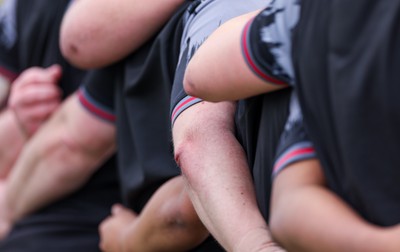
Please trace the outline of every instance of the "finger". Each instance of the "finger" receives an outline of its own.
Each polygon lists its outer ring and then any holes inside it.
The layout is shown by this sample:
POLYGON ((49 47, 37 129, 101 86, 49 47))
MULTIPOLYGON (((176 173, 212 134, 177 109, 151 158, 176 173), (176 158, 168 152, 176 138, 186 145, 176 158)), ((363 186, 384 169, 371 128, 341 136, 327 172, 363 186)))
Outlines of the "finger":
POLYGON ((62 92, 58 87, 47 85, 39 85, 37 86, 30 86, 20 91, 16 94, 10 97, 9 106, 13 107, 22 106, 30 106, 36 103, 42 103, 51 101, 55 99, 60 99, 62 92))
POLYGON ((20 88, 28 85, 44 83, 50 83, 54 84, 58 81, 61 76, 61 68, 57 65, 55 65, 45 69, 43 68, 34 67, 24 71, 14 82, 12 86, 14 87, 12 88, 20 88))
POLYGON ((108 225, 108 224, 112 218, 113 217, 109 216, 106 218, 99 224, 98 229, 100 234, 105 230, 108 225))
POLYGON ((134 218, 137 216, 136 213, 120 204, 114 204, 112 208, 112 215, 117 215, 121 216, 121 215, 125 217, 134 218))
POLYGON ((59 107, 60 103, 57 101, 50 101, 52 102, 43 103, 35 105, 36 106, 27 107, 23 112, 19 113, 19 111, 17 111, 19 118, 23 119, 24 121, 41 122, 45 120, 59 107))
POLYGON ((53 80, 57 81, 61 78, 62 74, 62 69, 60 65, 56 64, 53 65, 45 69, 48 74, 53 78, 53 80))
POLYGON ((121 204, 114 204, 111 209, 112 216, 113 215, 114 215, 118 214, 122 212, 124 208, 121 204))

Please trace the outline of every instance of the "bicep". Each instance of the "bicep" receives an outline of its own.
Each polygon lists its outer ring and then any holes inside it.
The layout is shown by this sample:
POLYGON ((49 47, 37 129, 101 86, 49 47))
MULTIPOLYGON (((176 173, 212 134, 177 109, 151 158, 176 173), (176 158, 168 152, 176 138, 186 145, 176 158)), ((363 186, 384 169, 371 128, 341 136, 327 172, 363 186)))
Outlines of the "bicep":
POLYGON ((242 38, 243 30, 247 23, 260 11, 256 11, 238 17, 231 20, 224 24, 211 35, 198 50, 190 61, 185 74, 184 85, 188 94, 207 100, 213 101, 230 100, 236 100, 275 90, 285 86, 270 83, 261 78, 254 73, 248 65, 242 51, 242 38))
POLYGON ((142 1, 121 0, 117 1, 99 0, 80 0, 71 5, 64 18, 61 29, 61 49, 65 57, 73 63, 82 68, 95 68, 104 66, 120 60, 133 50, 137 48, 150 38, 167 20, 173 12, 184 0, 162 0, 142 1))
POLYGON ((79 100, 78 95, 74 93, 66 102, 63 106, 59 117, 61 122, 65 124, 65 130, 63 134, 63 141, 73 149, 78 148, 84 153, 90 156, 101 155, 105 155, 115 150, 115 126, 113 123, 103 120, 83 107, 79 100))

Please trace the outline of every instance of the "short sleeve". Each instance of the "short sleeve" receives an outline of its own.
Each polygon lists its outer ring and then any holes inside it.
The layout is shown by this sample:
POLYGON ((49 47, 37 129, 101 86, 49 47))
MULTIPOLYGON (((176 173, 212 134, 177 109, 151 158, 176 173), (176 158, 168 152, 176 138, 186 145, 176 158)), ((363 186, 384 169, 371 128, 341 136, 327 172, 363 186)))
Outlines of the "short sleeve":
POLYGON ((115 122, 114 102, 116 75, 116 66, 106 68, 97 70, 93 70, 87 73, 79 90, 78 93, 79 100, 83 107, 96 116, 103 120, 113 123, 115 122))
POLYGON ((273 169, 273 178, 281 171, 291 164, 304 160, 316 158, 316 153, 313 144, 309 138, 304 125, 302 113, 298 101, 297 96, 295 92, 292 93, 290 108, 290 113, 283 132, 280 138, 277 150, 277 155, 273 169))
POLYGON ((270 83, 278 85, 287 84, 293 85, 294 81, 293 66, 291 56, 291 39, 293 27, 297 24, 299 16, 299 6, 296 0, 278 0, 271 1, 267 8, 262 11, 253 19, 248 22, 243 31, 241 40, 243 57, 251 70, 262 79, 270 83))

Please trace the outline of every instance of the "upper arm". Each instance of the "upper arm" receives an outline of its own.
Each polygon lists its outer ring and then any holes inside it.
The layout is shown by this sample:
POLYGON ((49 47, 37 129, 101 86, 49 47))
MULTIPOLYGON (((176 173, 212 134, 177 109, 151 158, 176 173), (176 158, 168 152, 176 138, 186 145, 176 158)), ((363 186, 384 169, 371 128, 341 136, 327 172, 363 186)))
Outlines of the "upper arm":
MULTIPOLYGON (((104 152, 103 148, 115 149, 115 132, 114 95, 114 85, 112 84, 115 79, 115 74, 118 66, 114 65, 107 68, 92 71, 88 72, 84 79, 80 88, 66 103, 64 115, 71 119, 66 121, 67 134, 75 140, 71 143, 83 147, 88 151, 93 152, 95 155, 97 151, 104 152), (77 134, 70 134, 75 131, 77 134)), ((64 140, 68 141, 69 137, 64 140)))
POLYGON ((63 133, 62 140, 66 145, 72 149, 75 149, 90 158, 100 159, 101 156, 107 156, 115 150, 115 126, 114 124, 101 119, 89 112, 82 106, 78 99, 78 95, 74 94, 68 99, 63 107, 59 116, 60 120, 65 126, 65 130, 63 133))
POLYGON ((296 4, 279 6, 287 1, 271 1, 269 6, 261 11, 251 13, 235 18, 223 25, 212 34, 198 50, 189 64, 185 78, 185 90, 191 95, 212 101, 231 100, 236 100, 283 88, 294 82, 294 77, 291 56, 291 30, 297 22, 299 8, 296 4))
POLYGON ((256 93, 266 92, 269 89, 276 89, 278 86, 268 84, 253 73, 246 63, 242 53, 241 42, 242 31, 248 21, 258 13, 256 11, 233 19, 227 22, 217 29, 201 46, 190 61, 186 70, 184 81, 184 87, 186 92, 190 95, 202 98, 203 99, 212 101, 229 100, 236 100, 245 96, 251 96, 256 93))
POLYGON ((184 0, 160 0, 144 1, 120 0, 116 1, 102 0, 79 0, 72 4, 64 17, 61 29, 60 47, 64 56, 72 63, 83 68, 95 68, 104 66, 122 59, 145 42, 165 23, 173 12, 184 0))

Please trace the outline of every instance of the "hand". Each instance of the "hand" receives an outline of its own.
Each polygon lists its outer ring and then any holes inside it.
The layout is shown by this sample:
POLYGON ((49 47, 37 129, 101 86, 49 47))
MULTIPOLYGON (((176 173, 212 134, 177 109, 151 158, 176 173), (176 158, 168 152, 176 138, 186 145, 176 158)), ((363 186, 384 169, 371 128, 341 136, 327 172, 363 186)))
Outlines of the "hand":
POLYGON ((36 67, 30 68, 26 70, 13 82, 8 103, 8 107, 14 112, 21 129, 27 137, 31 136, 52 113, 57 108, 60 103, 61 92, 57 84, 61 76, 61 68, 57 64, 45 69, 36 67))
POLYGON ((5 180, 0 180, 0 240, 4 239, 8 234, 11 229, 12 225, 12 224, 7 215, 7 211, 5 197, 5 180))
POLYGON ((99 227, 100 239, 100 244, 99 246, 102 251, 107 252, 118 252, 122 251, 122 240, 124 236, 124 232, 126 231, 129 226, 133 224, 137 217, 137 215, 132 211, 122 206, 122 205, 117 204, 112 207, 112 214, 101 223, 99 227))

